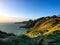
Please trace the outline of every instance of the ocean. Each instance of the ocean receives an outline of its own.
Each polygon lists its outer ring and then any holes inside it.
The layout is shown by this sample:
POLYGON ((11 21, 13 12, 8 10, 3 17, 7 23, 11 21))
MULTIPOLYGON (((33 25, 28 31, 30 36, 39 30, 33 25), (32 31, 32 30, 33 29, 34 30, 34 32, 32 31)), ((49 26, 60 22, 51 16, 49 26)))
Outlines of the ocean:
POLYGON ((23 28, 18 28, 23 24, 19 24, 9 23, 0 23, 0 30, 4 32, 11 33, 15 33, 13 34, 19 35, 28 30, 23 28))

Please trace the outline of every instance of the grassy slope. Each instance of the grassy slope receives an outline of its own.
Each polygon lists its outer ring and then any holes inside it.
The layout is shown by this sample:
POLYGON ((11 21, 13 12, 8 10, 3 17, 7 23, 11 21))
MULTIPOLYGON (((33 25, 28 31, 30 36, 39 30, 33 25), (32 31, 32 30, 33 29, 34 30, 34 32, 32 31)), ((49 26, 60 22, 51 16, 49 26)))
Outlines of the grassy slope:
MULTIPOLYGON (((57 30, 60 30, 60 18, 52 18, 39 25, 42 24, 35 28, 33 28, 32 29, 24 33, 26 35, 30 37, 36 37, 39 36, 43 34, 43 35, 46 35, 51 33, 57 30), (55 25, 54 27, 53 25, 55 25), (56 23, 54 24, 54 23, 56 23)), ((37 23, 38 23, 38 22, 37 23)), ((35 25, 36 26, 36 25, 35 25)))
POLYGON ((4 39, 0 39, 0 45, 60 45, 60 18, 51 18, 51 19, 44 21, 40 26, 38 22, 36 23, 35 27, 30 30, 26 32, 22 35, 18 36, 12 36, 4 39), (38 25, 38 26, 37 27, 37 25, 38 25), (53 33, 52 34, 52 32, 53 32, 53 33), (30 37, 31 37, 31 38, 30 39, 30 37))

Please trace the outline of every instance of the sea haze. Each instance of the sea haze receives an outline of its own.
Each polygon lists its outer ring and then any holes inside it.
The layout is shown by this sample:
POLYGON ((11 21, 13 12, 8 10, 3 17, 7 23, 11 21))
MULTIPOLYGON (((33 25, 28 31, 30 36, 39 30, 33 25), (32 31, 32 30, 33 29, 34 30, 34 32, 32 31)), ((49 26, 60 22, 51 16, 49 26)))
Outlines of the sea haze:
POLYGON ((18 28, 23 24, 19 24, 9 23, 0 23, 0 30, 4 32, 11 33, 13 33, 19 35, 26 31, 28 30, 23 28, 18 28))

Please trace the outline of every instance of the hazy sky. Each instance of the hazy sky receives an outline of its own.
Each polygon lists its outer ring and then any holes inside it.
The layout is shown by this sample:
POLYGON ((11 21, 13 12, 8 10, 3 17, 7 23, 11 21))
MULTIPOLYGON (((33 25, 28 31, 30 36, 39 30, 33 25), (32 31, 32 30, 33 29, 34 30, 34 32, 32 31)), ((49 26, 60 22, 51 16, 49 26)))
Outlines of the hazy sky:
POLYGON ((15 17, 28 18, 34 18, 32 19, 37 18, 43 16, 47 16, 56 14, 60 14, 60 0, 0 0, 0 15, 9 16, 15 17))

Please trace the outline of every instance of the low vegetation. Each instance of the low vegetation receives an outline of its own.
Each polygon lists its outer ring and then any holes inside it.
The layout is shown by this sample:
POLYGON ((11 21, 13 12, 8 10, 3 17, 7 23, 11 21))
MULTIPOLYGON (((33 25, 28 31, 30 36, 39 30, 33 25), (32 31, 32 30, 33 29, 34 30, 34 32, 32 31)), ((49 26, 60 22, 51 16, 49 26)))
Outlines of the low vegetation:
MULTIPOLYGON (((17 35, 12 34, 8 34, 4 32, 0 31, 0 45, 60 45, 60 17, 55 15, 51 17, 50 16, 46 17, 43 17, 33 21, 34 23, 31 22, 31 19, 30 22, 30 27, 32 28, 30 29, 22 34, 22 35, 17 36, 17 35), (34 25, 32 26, 31 27, 32 24, 34 25)), ((27 24, 28 24, 28 23, 27 22, 27 24)), ((27 26, 27 25, 26 24, 26 26, 27 26)))

